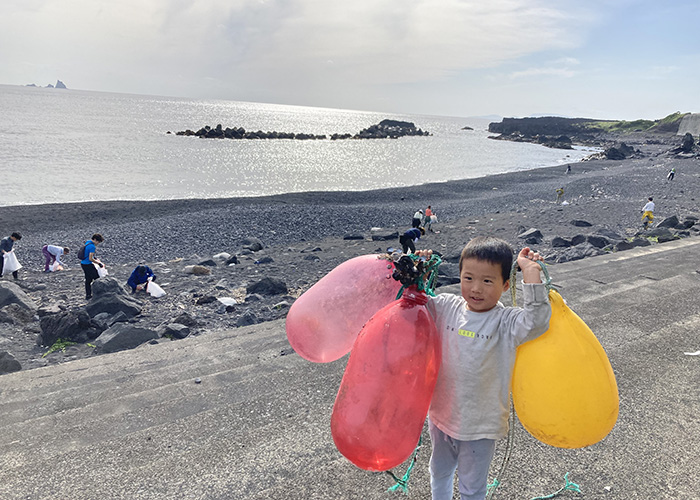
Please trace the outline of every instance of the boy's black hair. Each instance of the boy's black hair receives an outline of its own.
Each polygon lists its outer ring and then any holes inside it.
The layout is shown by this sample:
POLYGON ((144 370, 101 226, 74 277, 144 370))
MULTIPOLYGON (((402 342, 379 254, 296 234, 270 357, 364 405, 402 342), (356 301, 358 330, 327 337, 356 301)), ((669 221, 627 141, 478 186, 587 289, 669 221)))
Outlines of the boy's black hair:
POLYGON ((16 240, 20 240, 22 239, 22 235, 18 232, 13 232, 11 235, 12 238, 13 236, 16 240))
POLYGON ((103 242, 104 240, 103 236, 101 234, 97 233, 94 233, 91 239, 98 242, 103 242))
POLYGON ((653 201, 653 197, 649 197, 648 200, 649 201, 653 201))
POLYGON ((462 264, 465 259, 473 258, 495 264, 500 266, 504 284, 509 280, 513 258, 513 249, 507 242, 499 238, 488 236, 480 236, 470 240, 461 253, 459 261, 459 270, 461 275, 462 268, 462 264))

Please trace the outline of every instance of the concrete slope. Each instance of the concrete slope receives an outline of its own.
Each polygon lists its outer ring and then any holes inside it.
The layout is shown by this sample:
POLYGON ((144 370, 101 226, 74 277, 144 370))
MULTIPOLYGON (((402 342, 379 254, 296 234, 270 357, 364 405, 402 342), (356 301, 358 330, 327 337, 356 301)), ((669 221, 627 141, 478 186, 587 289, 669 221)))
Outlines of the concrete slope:
MULTIPOLYGON (((328 422, 347 358, 328 364, 311 364, 290 351, 282 320, 73 362, 0 377, 0 499, 319 499, 386 499, 386 488, 394 483, 387 474, 358 470, 336 451, 328 422)), ((525 499, 551 493, 562 487, 564 473, 581 486, 585 498, 628 499, 700 498, 695 449, 700 441, 700 357, 683 354, 700 350, 700 239, 688 239, 549 267, 552 277, 573 310, 586 321, 606 349, 616 375, 620 392, 620 416, 613 432, 600 443, 582 450, 560 450, 537 442, 516 422, 514 450, 494 498, 525 499)), ((429 498, 429 440, 424 432, 424 444, 412 476, 408 498, 429 498)), ((491 478, 497 475, 506 441, 499 442, 491 478)))

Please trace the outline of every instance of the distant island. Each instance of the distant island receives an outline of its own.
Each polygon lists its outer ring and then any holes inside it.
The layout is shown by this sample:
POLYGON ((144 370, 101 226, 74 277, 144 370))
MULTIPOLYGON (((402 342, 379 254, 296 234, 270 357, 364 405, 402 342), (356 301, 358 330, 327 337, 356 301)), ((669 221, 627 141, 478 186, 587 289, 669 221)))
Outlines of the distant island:
MULTIPOLYGON (((67 89, 66 85, 60 80, 57 80, 56 84, 54 85, 49 83, 45 88, 46 88, 67 89)), ((39 87, 39 86, 33 83, 25 85, 25 86, 30 87, 39 87)))
MULTIPOLYGON (((196 136, 201 138, 230 139, 274 139, 323 140, 328 138, 332 140, 351 139, 378 139, 387 138, 394 139, 405 136, 428 136, 432 134, 417 127, 411 122, 384 119, 378 124, 373 125, 355 134, 339 134, 335 133, 330 135, 272 131, 268 132, 258 131, 246 131, 243 127, 225 128, 220 124, 213 128, 207 125, 196 131, 188 130, 175 132, 179 136, 196 136)), ((169 130, 166 134, 172 134, 169 130)))

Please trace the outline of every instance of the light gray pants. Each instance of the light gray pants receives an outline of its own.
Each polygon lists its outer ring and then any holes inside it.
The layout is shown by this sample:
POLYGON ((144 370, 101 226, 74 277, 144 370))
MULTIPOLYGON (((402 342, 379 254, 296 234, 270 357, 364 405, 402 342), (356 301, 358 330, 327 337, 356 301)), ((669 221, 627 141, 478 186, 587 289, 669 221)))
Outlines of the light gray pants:
POLYGON ((487 492, 488 472, 495 450, 495 440, 487 439, 472 441, 462 441, 454 439, 444 433, 429 421, 429 430, 431 438, 432 450, 429 467, 431 479, 432 500, 453 500, 454 472, 458 471, 458 484, 461 500, 484 500, 487 492))

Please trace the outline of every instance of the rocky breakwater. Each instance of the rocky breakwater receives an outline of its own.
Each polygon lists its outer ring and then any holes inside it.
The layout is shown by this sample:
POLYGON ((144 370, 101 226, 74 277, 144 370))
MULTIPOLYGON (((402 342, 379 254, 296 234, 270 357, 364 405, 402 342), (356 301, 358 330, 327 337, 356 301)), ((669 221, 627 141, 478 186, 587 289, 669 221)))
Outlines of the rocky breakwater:
MULTIPOLYGON (((414 123, 387 119, 360 131, 355 134, 344 134, 334 133, 329 135, 288 132, 266 131, 248 131, 241 127, 225 128, 220 124, 213 128, 207 125, 195 131, 189 129, 175 133, 179 136, 194 136, 202 138, 227 139, 285 139, 308 140, 323 140, 328 139, 332 140, 353 139, 382 139, 389 138, 394 139, 405 136, 430 136, 429 132, 416 127, 414 123)), ((172 134, 169 130, 166 134, 172 134)))

